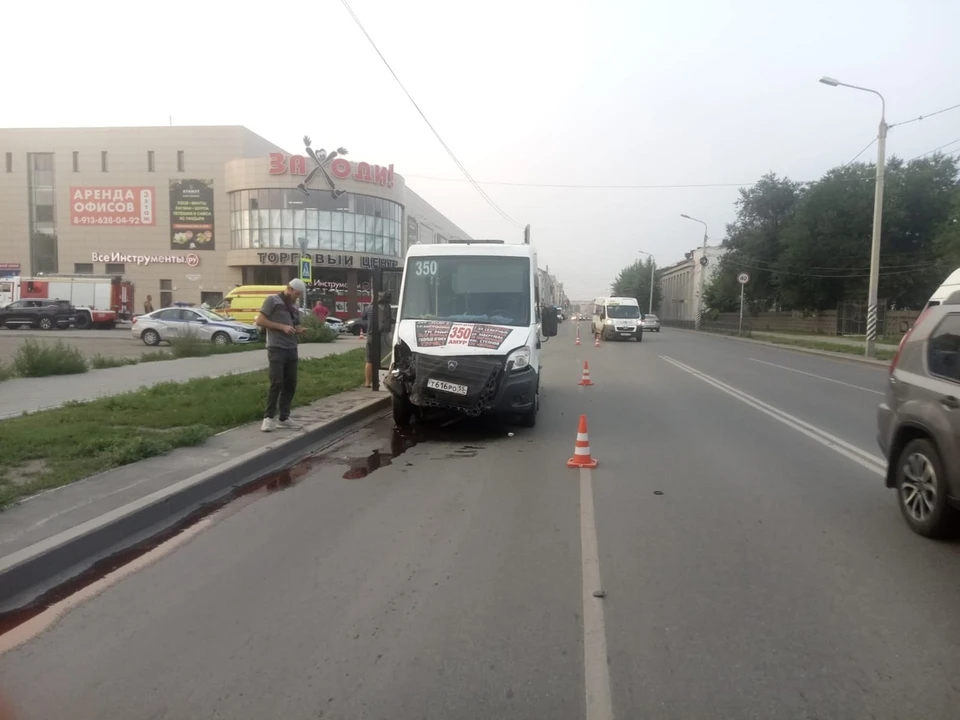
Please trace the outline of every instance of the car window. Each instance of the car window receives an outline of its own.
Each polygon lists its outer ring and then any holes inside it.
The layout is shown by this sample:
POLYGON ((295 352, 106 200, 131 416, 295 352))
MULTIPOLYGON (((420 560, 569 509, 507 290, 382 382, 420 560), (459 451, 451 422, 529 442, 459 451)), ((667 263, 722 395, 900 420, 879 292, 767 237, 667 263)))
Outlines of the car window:
POLYGON ((951 313, 945 317, 932 333, 928 345, 928 365, 930 374, 956 382, 960 382, 960 313, 951 313))
POLYGON ((177 321, 182 319, 182 311, 178 309, 170 308, 159 311, 151 316, 162 321, 177 321))
POLYGON ((11 309, 19 309, 27 307, 26 301, 18 301, 11 303, 8 307, 11 309))

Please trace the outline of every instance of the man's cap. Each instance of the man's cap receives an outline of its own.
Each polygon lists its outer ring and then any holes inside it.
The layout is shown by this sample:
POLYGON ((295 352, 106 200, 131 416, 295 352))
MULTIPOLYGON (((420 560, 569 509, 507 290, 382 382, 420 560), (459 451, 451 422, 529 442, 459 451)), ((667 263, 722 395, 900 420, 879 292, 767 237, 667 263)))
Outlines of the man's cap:
POLYGON ((306 293, 306 286, 303 280, 296 278, 288 282, 288 287, 302 295, 306 293))

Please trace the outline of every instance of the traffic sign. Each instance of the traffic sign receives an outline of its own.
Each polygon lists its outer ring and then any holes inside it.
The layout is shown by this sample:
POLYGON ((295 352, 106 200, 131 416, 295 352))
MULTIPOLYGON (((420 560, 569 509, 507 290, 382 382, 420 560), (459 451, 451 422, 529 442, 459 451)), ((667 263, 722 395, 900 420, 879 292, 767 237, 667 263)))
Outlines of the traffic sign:
POLYGON ((744 272, 740 272, 737 277, 737 281, 742 285, 748 284, 750 278, 748 273, 744 272))
POLYGON ((300 258, 299 265, 300 270, 299 274, 301 279, 305 282, 312 282, 312 261, 308 258, 300 258))

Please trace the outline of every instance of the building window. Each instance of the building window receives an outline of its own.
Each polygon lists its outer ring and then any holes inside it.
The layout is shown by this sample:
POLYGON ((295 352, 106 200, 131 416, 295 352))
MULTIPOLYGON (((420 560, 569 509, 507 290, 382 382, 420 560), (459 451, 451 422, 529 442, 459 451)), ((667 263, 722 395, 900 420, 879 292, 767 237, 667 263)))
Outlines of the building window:
POLYGON ((55 219, 54 214, 54 207, 51 205, 39 205, 35 207, 36 213, 35 218, 37 223, 53 223, 55 219))
POLYGON ((13 156, 12 152, 6 152, 5 155, 5 168, 7 173, 11 173, 13 170, 13 156))
POLYGON ((101 151, 101 172, 108 172, 108 151, 101 151))
POLYGON ((177 153, 177 172, 185 172, 185 158, 184 151, 180 150, 177 153))
POLYGON ((147 152, 147 166, 148 172, 155 172, 155 152, 151 150, 147 152))
POLYGON ((160 285, 160 308, 169 307, 173 302, 173 292, 172 294, 173 287, 172 280, 168 279, 162 279, 159 281, 160 285))
POLYGON ((79 172, 79 151, 72 151, 72 172, 79 172))
POLYGON ((75 263, 74 268, 74 274, 93 274, 94 269, 92 263, 75 263))
POLYGON ((125 265, 122 263, 107 263, 105 266, 105 270, 106 274, 111 275, 121 275, 125 274, 125 265))

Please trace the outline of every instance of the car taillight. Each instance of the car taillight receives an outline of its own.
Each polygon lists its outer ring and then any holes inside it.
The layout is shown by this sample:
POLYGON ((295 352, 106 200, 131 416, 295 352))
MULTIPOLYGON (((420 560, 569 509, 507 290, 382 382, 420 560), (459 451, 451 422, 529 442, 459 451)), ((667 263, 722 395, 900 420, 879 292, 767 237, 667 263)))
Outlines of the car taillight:
POLYGON ((928 306, 920 315, 914 323, 904 335, 899 344, 891 363, 889 370, 890 377, 892 376, 897 366, 904 346, 911 334, 922 322, 929 312, 932 306, 928 306))
POLYGON ((135 316, 134 316, 131 321, 131 324, 134 325, 137 323, 137 319, 139 319, 135 316))

